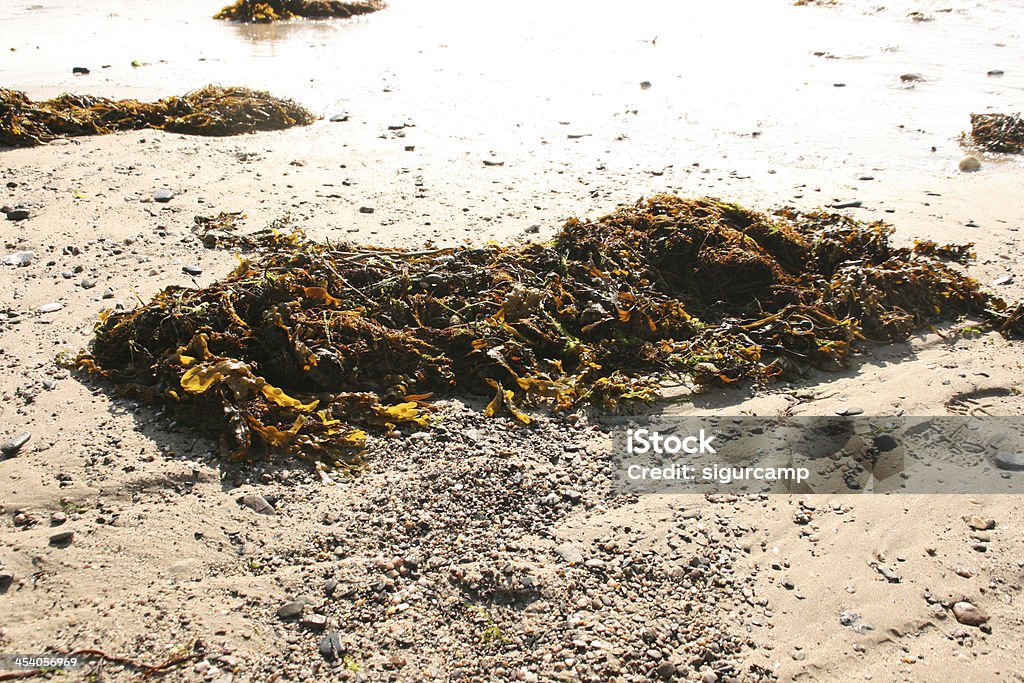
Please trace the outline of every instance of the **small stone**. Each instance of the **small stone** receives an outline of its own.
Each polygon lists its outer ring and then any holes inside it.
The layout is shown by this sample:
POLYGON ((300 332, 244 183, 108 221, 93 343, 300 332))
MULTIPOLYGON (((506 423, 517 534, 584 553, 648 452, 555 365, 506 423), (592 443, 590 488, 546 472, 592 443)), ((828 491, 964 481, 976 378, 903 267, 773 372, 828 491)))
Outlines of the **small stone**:
POLYGON ((331 116, 329 120, 331 122, 347 122, 351 116, 347 113, 342 113, 331 116))
POLYGON ((858 208, 862 206, 862 201, 858 200, 851 200, 853 201, 841 202, 832 204, 831 207, 836 209, 853 208, 858 208))
POLYGON ((923 82, 925 79, 921 74, 917 73, 905 73, 900 76, 901 81, 906 83, 923 82))
POLYGON ((17 434, 0 445, 0 451, 6 456, 10 457, 14 455, 28 442, 31 437, 31 433, 26 431, 17 434))
POLYGON ((1024 453, 1007 453, 997 453, 993 458, 996 467, 1003 470, 1016 471, 1024 471, 1024 453))
POLYGON ((708 670, 703 673, 701 679, 701 683, 718 683, 719 679, 718 675, 713 671, 708 670))
POLYGON ((961 172, 978 172, 981 168, 981 163, 975 156, 965 156, 959 163, 958 167, 961 172))
POLYGON ((970 626, 980 626, 988 621, 989 617, 979 608, 969 602, 963 601, 954 604, 952 610, 954 616, 959 623, 970 626))
POLYGON ((852 610, 848 610, 841 613, 839 617, 840 624, 844 626, 851 626, 860 620, 860 615, 856 612, 852 610))
POLYGON ((239 503, 260 514, 269 515, 273 515, 277 512, 262 495, 254 494, 248 494, 243 496, 239 499, 239 503))
POLYGON ((338 583, 335 579, 330 579, 325 582, 324 587, 324 591, 325 595, 329 597, 333 596, 338 587, 338 583))
POLYGON ((0 572, 0 593, 6 592, 13 583, 14 577, 13 573, 9 572, 0 572))
POLYGON ((1003 76, 1005 72, 1001 69, 992 69, 987 72, 987 75, 990 76, 994 77, 999 76, 1003 76))
POLYGON ((660 663, 655 669, 655 673, 662 678, 669 679, 676 675, 677 669, 674 663, 667 660, 660 663))
POLYGON ((108 287, 101 295, 102 299, 109 299, 114 298, 115 294, 114 290, 108 287))
POLYGON ((90 72, 90 68, 77 66, 72 69, 73 74, 80 75, 88 75, 90 72))
POLYGON ((987 518, 975 515, 966 520, 969 527, 977 531, 987 531, 995 528, 996 524, 995 520, 991 518, 987 518))
POLYGON ((35 252, 30 250, 25 250, 23 251, 18 251, 4 257, 2 261, 4 265, 18 266, 21 267, 30 265, 36 256, 35 252))
POLYGON ((195 265, 187 265, 182 267, 182 271, 186 274, 194 277, 198 276, 202 274, 202 270, 199 266, 195 265))
POLYGON ((651 88, 653 84, 649 81, 645 81, 640 82, 640 87, 645 90, 651 88))
POLYGON ((338 631, 332 631, 324 636, 319 642, 318 648, 321 655, 326 661, 336 661, 344 652, 338 631))
POLYGON ((321 632, 325 629, 327 622, 327 618, 325 615, 313 613, 305 617, 301 620, 300 625, 305 628, 317 632, 321 632))
POLYGON ((582 554, 573 544, 566 542, 556 547, 554 551, 562 560, 569 564, 581 564, 584 562, 584 558, 582 554))
POLYGON ((50 313, 58 311, 63 308, 63 304, 58 302, 54 302, 41 306, 38 310, 39 313, 50 313))
POLYGON ((166 203, 175 197, 175 193, 169 189, 165 188, 160 188, 153 193, 153 201, 161 203, 166 203))
POLYGON ((292 620, 298 618, 302 613, 306 605, 303 601, 296 600, 286 603, 277 610, 276 614, 279 619, 284 620, 292 620))
POLYGON ((836 410, 835 413, 840 416, 853 416, 860 415, 864 413, 863 409, 859 407, 847 407, 836 410))
POLYGON ((73 541, 74 533, 73 531, 63 531, 49 537, 49 544, 53 546, 67 546, 73 541))
POLYGON ((362 206, 360 207, 359 207, 358 211, 363 214, 370 214, 374 213, 375 209, 372 207, 366 206, 362 206))
POLYGON ((97 283, 96 280, 90 279, 85 279, 81 281, 80 286, 84 289, 91 289, 95 287, 97 283))
POLYGON ((12 208, 5 214, 8 221, 20 221, 25 220, 31 217, 31 213, 28 209, 20 208, 12 208))
POLYGON ((67 522, 67 516, 64 512, 58 511, 52 514, 50 520, 51 526, 59 526, 67 522))
POLYGON ((895 450, 900 445, 896 438, 889 434, 881 434, 873 438, 872 444, 874 448, 881 452, 887 452, 895 450))
POLYGON ((888 582, 893 583, 898 583, 901 581, 901 577, 888 568, 883 565, 878 565, 876 569, 888 582))

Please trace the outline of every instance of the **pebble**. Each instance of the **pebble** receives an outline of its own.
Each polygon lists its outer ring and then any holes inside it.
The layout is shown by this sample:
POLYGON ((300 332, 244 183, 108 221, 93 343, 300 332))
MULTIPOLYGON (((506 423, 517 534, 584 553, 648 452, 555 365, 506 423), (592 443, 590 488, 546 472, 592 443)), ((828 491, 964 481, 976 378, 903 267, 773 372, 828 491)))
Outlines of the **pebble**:
POLYGON ((989 76, 1000 76, 1004 75, 1005 72, 1001 69, 992 69, 987 72, 988 77, 989 76))
POLYGON ((851 626, 861 619, 859 614, 852 610, 843 611, 839 616, 839 621, 842 626, 851 626))
POLYGON ((90 69, 86 67, 82 67, 78 66, 79 67, 73 67, 72 72, 73 74, 82 75, 86 75, 90 74, 90 69))
POLYGON ((345 122, 349 120, 350 116, 348 113, 342 113, 331 116, 329 120, 331 122, 345 122))
POLYGON ((6 592, 13 583, 14 579, 13 573, 9 572, 0 572, 0 593, 6 592))
POLYGON ((30 250, 26 250, 24 251, 18 251, 4 257, 2 261, 4 265, 19 266, 29 266, 36 256, 35 252, 30 250))
POLYGON ((719 679, 718 675, 714 671, 706 671, 702 674, 701 681, 703 683, 718 683, 719 679))
POLYGON ((370 214, 374 213, 375 209, 372 207, 366 206, 362 206, 357 210, 361 213, 366 214, 370 214))
POLYGON ((277 512, 262 495, 254 494, 248 494, 241 497, 239 501, 242 505, 260 514, 269 515, 273 515, 277 512))
POLYGON ((6 215, 7 220, 12 221, 18 221, 25 220, 31 217, 31 213, 28 209, 20 208, 15 208, 8 211, 6 215))
POLYGON ((853 416, 860 415, 864 413, 863 409, 859 407, 848 407, 846 408, 837 409, 835 413, 840 416, 853 416))
POLYGON ((51 526, 59 526, 67 522, 67 515, 63 512, 58 511, 52 514, 50 520, 51 526))
POLYGON ((110 299, 114 297, 115 293, 113 289, 108 287, 101 295, 103 299, 110 299))
POLYGON ((893 583, 900 583, 901 577, 888 568, 882 565, 878 565, 876 569, 888 582, 893 583))
POLYGON ((277 610, 276 614, 279 619, 286 620, 296 619, 301 615, 306 605, 303 601, 296 600, 286 603, 277 610))
POLYGON ((14 455, 28 442, 31 437, 31 433, 26 431, 17 434, 0 445, 0 452, 9 457, 14 455))
POLYGON ((95 287, 97 283, 96 280, 89 279, 85 279, 81 281, 80 286, 84 289, 91 289, 95 287))
POLYGON ((831 204, 831 208, 839 209, 850 208, 858 208, 862 206, 862 201, 858 200, 843 202, 831 204))
POLYGON ((325 628, 327 623, 327 618, 325 615, 313 613, 302 619, 300 623, 302 627, 318 632, 322 632, 325 628))
POLYGON ((1024 453, 997 453, 993 458, 996 467, 1003 470, 1018 471, 1024 471, 1024 453))
POLYGON ((55 546, 64 546, 68 545, 73 541, 74 533, 73 531, 62 531, 64 532, 59 532, 50 536, 49 540, 49 544, 55 546))
POLYGON ((980 626, 988 621, 989 617, 979 608, 969 602, 963 601, 954 604, 952 610, 954 616, 959 623, 970 626, 980 626))
POLYGON ((202 274, 202 270, 199 266, 195 265, 187 265, 182 267, 182 271, 186 274, 194 277, 198 276, 202 274))
POLYGON ((981 170, 981 163, 975 156, 965 156, 959 163, 958 167, 961 172, 975 172, 981 170))
POLYGON ((584 562, 584 558, 582 554, 573 544, 566 542, 556 547, 554 551, 564 562, 571 564, 581 564, 584 562))
POLYGON ((38 313, 50 313, 58 311, 63 308, 63 304, 56 302, 52 302, 54 303, 49 303, 42 306, 38 309, 38 313))
POLYGON ((987 531, 995 528, 996 524, 995 520, 991 518, 987 518, 975 515, 966 520, 969 527, 977 531, 987 531))
POLYGON ((900 76, 900 80, 903 82, 907 82, 912 83, 917 82, 921 82, 925 80, 921 74, 917 73, 905 73, 900 76))
POLYGON ((324 636, 319 642, 318 650, 321 655, 326 661, 334 661, 340 657, 344 652, 338 631, 332 631, 324 636))
POLYGON ((872 444, 874 448, 881 452, 888 452, 894 450, 899 446, 899 442, 890 434, 881 434, 873 438, 872 444))
POLYGON ((161 203, 166 203, 175 197, 175 193, 169 189, 165 188, 160 188, 153 193, 153 201, 161 203))

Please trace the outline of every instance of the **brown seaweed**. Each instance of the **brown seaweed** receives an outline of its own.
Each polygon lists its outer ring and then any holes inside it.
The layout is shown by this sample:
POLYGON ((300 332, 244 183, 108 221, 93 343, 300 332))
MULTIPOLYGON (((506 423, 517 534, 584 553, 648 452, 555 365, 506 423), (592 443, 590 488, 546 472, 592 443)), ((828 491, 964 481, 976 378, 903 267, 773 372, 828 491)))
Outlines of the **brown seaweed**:
POLYGON ((484 394, 487 415, 503 414, 528 425, 531 409, 543 404, 558 412, 589 404, 613 411, 624 401, 655 399, 664 377, 686 377, 700 385, 729 385, 797 376, 808 368, 840 369, 863 344, 899 341, 939 321, 973 314, 1005 333, 1024 331, 1020 310, 984 292, 944 256, 967 258, 970 247, 896 247, 890 226, 881 222, 863 223, 837 214, 783 210, 769 216, 716 200, 657 195, 594 221, 569 220, 551 242, 512 247, 465 247, 416 251, 331 246, 311 241, 281 224, 258 236, 235 240, 232 215, 197 220, 197 231, 220 236, 211 244, 255 250, 229 277, 202 289, 169 287, 136 311, 108 312, 96 329, 91 351, 78 357, 79 366, 165 408, 183 422, 221 435, 226 452, 241 456, 257 445, 343 465, 371 430, 426 426, 433 394, 484 394))
POLYGON ((20 147, 38 145, 58 138, 106 134, 121 131, 151 128, 196 135, 223 136, 262 131, 278 130, 312 123, 316 118, 312 113, 291 100, 277 98, 266 92, 239 87, 223 87, 210 85, 178 97, 171 97, 150 103, 66 94, 45 101, 33 102, 21 91, 0 89, 0 146, 20 147))
POLYGON ((990 113, 986 114, 971 114, 972 129, 970 137, 972 142, 977 146, 987 151, 999 153, 1024 153, 1024 121, 1019 114, 1009 114, 990 113))
POLYGON ((348 18, 377 11, 383 8, 383 3, 376 0, 356 2, 344 2, 337 0, 237 0, 232 4, 224 7, 213 18, 238 21, 249 23, 268 23, 296 18, 348 18))

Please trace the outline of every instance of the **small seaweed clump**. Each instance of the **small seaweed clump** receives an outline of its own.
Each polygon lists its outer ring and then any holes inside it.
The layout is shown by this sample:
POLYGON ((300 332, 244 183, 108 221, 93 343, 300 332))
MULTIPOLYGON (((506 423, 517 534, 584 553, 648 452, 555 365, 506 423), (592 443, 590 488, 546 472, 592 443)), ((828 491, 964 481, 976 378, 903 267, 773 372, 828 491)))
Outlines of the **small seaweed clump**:
POLYGON ((374 12, 383 8, 383 3, 376 0, 360 2, 343 2, 339 0, 237 0, 232 4, 224 7, 215 15, 215 19, 232 20, 253 23, 267 23, 301 17, 308 18, 346 18, 374 12))
POLYGON ((34 146, 57 138, 106 134, 120 131, 150 128, 197 135, 223 136, 260 131, 278 130, 312 123, 316 118, 312 113, 291 100, 277 98, 266 92, 239 87, 223 87, 210 85, 179 97, 170 97, 151 103, 66 94, 45 101, 33 102, 21 91, 0 89, 0 146, 34 146))
POLYGON ((254 253, 227 278, 202 289, 169 287, 137 310, 104 313, 89 352, 78 357, 79 367, 113 381, 119 388, 165 408, 179 420, 222 436, 225 451, 240 457, 256 445, 312 457, 336 466, 353 462, 343 454, 364 444, 367 429, 391 429, 404 424, 424 426, 434 392, 485 394, 487 415, 504 414, 529 425, 528 408, 543 403, 560 412, 588 404, 614 411, 622 401, 655 399, 662 379, 674 375, 701 385, 725 385, 797 375, 808 367, 840 368, 861 343, 899 341, 936 321, 972 313, 1005 333, 1024 331, 1021 311, 984 292, 950 262, 970 257, 969 246, 925 244, 901 249, 891 243, 892 228, 881 222, 865 224, 840 215, 785 210, 769 216, 716 200, 657 195, 592 222, 570 219, 552 242, 513 247, 454 248, 417 251, 333 247, 278 229, 243 239, 234 232, 235 214, 197 220, 197 231, 208 246, 239 246, 254 253))
POLYGON ((1024 120, 1021 115, 991 113, 989 114, 971 114, 971 122, 972 126, 971 139, 974 144, 988 151, 1000 153, 1019 153, 1024 152, 1024 120))

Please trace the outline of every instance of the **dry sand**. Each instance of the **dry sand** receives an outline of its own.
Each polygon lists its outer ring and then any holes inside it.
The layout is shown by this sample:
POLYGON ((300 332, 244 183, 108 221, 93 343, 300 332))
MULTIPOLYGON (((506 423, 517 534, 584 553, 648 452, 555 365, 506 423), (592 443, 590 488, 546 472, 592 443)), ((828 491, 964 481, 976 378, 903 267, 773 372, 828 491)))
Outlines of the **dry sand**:
MULTIPOLYGON (((35 250, 32 265, 0 269, 0 441, 26 429, 33 437, 14 457, 0 461, 0 571, 13 574, 13 585, 0 593, 0 653, 64 652, 89 648, 154 664, 192 651, 199 639, 206 654, 166 675, 166 680, 729 680, 1020 681, 1024 619, 1017 607, 1024 569, 1024 510, 1013 496, 621 497, 612 492, 599 417, 583 415, 574 423, 547 421, 526 433, 453 402, 446 405, 441 430, 411 439, 372 439, 368 472, 347 482, 294 462, 228 466, 212 455, 217 445, 174 425, 155 412, 76 379, 56 361, 85 347, 99 310, 144 301, 165 286, 193 284, 181 266, 199 265, 201 286, 230 272, 235 256, 205 249, 191 234, 192 216, 244 210, 246 229, 259 229, 287 214, 314 237, 403 246, 543 239, 571 215, 598 215, 654 192, 717 196, 761 209, 782 205, 811 208, 841 200, 862 200, 852 216, 893 222, 900 240, 975 241, 979 259, 969 270, 985 284, 1009 272, 1018 277, 994 288, 1008 299, 1024 299, 1022 169, 1014 163, 984 158, 981 173, 957 172, 961 151, 952 142, 936 153, 928 171, 908 171, 903 163, 778 165, 755 157, 740 162, 706 153, 653 169, 630 153, 628 140, 580 140, 615 152, 579 151, 573 141, 531 146, 500 157, 477 145, 440 144, 419 128, 388 130, 402 120, 354 116, 350 121, 263 135, 213 140, 143 131, 0 152, 0 203, 29 207, 31 219, 0 223, 6 253, 35 250), (275 613, 295 599, 327 617, 345 655, 331 664, 317 652, 323 635, 275 613), (927 596, 965 596, 991 617, 985 630, 960 624, 927 596), (273 501, 276 514, 264 516, 236 502, 246 494, 273 501), (963 521, 974 514, 996 521, 985 542, 963 521), (53 533, 75 531, 67 548, 48 545, 53 533), (901 581, 889 583, 871 565, 892 566, 901 581), (159 187, 176 193, 167 204, 151 201, 159 187), (861 616, 851 627, 840 622, 849 609, 861 616), (40 314, 39 307, 56 302, 61 310, 40 314), (811 523, 793 521, 802 509, 811 523)), ((696 397, 682 412, 829 414, 852 405, 874 414, 938 415, 981 408, 995 414, 1021 414, 1022 342, 965 333, 957 323, 902 345, 868 349, 845 373, 813 373, 800 383, 756 394, 744 388, 696 397)), ((69 680, 138 680, 138 671, 108 663, 70 674, 69 680)))

